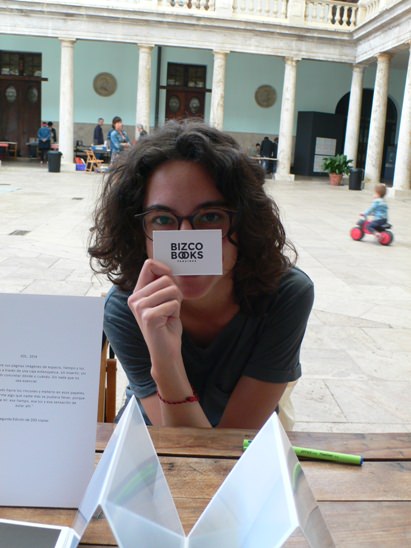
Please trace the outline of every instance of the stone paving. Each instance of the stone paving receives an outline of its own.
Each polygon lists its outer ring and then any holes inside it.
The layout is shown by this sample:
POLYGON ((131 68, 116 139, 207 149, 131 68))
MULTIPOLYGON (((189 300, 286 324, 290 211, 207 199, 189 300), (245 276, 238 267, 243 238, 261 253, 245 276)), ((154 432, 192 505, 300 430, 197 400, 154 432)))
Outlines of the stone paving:
MULTIPOLYGON (((350 192, 347 186, 331 187, 325 179, 304 178, 292 183, 266 182, 266 189, 278 201, 287 233, 299 251, 299 266, 309 274, 315 283, 316 298, 302 350, 303 375, 292 394, 296 415, 295 430, 357 432, 411 432, 411 239, 409 227, 411 216, 411 198, 388 198, 395 239, 390 247, 382 247, 370 235, 357 243, 349 238, 349 229, 355 224, 359 212, 365 209, 372 200, 372 188, 350 192)), ((18 162, 4 162, 0 167, 0 292, 82 295, 100 295, 111 285, 91 272, 86 251, 91 212, 101 184, 101 174, 78 172, 49 173, 46 167, 18 162)), ((120 405, 125 382, 123 373, 118 371, 120 405)))

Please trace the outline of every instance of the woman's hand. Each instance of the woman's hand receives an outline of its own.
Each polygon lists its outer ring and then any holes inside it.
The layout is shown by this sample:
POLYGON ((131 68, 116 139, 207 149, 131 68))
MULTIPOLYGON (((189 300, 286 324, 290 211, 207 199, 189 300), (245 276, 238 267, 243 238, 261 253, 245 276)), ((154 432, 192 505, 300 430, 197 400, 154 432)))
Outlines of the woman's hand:
MULTIPOLYGON (((173 278, 170 268, 160 262, 148 258, 144 264, 134 291, 128 300, 128 304, 142 332, 150 354, 151 362, 151 374, 157 386, 158 391, 166 401, 181 401, 194 394, 185 371, 181 350, 182 324, 180 318, 182 295, 173 278)), ((190 426, 211 427, 198 402, 191 402, 178 405, 171 405, 160 401, 155 395, 141 400, 153 424, 158 424, 174 426, 190 426)))
POLYGON ((182 326, 180 318, 180 311, 182 299, 182 295, 172 276, 171 269, 162 263, 148 258, 144 264, 133 293, 128 300, 128 305, 137 321, 146 342, 153 363, 166 361, 169 363, 181 359, 181 346, 182 326))

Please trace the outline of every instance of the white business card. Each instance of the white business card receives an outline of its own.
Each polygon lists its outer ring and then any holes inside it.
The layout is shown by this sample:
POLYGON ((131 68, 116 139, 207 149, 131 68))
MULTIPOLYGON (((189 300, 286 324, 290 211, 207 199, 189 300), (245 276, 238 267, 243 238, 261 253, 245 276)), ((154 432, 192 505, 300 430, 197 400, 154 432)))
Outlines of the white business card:
POLYGON ((222 234, 221 230, 172 230, 168 231, 153 231, 153 255, 154 259, 161 261, 171 268, 174 275, 222 275, 222 234))

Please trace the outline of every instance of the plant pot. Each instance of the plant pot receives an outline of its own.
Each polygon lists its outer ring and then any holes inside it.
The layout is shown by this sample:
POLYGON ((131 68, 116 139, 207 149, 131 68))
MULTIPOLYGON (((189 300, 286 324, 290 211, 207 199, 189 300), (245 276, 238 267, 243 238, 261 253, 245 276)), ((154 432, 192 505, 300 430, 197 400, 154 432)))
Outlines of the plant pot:
POLYGON ((330 184, 333 185, 337 186, 341 185, 343 176, 343 174, 331 173, 329 175, 330 184))

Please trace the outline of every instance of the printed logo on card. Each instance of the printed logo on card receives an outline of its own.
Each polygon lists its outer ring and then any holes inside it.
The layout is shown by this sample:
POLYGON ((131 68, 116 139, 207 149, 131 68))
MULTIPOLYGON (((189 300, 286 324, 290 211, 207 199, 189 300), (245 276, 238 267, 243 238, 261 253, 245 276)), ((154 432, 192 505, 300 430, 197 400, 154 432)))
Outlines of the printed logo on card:
POLYGON ((154 259, 161 261, 171 267, 173 274, 178 275, 222 275, 222 234, 221 230, 168 230, 166 231, 153 231, 153 253, 154 259))
POLYGON ((171 242, 170 247, 170 255, 172 260, 176 260, 178 262, 195 262, 204 258, 204 243, 200 242, 171 242))

